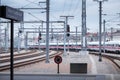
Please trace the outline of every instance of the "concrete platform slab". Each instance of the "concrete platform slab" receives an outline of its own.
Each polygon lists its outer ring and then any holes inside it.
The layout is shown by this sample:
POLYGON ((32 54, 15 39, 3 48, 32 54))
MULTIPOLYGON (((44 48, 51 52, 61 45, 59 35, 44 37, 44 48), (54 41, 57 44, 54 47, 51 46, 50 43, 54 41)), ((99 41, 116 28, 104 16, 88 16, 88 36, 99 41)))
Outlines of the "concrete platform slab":
MULTIPOLYGON (((106 80, 104 75, 84 75, 80 74, 82 75, 72 74, 15 74, 14 76, 14 80, 106 80)), ((0 74, 0 80, 9 80, 10 79, 9 74, 0 74)))

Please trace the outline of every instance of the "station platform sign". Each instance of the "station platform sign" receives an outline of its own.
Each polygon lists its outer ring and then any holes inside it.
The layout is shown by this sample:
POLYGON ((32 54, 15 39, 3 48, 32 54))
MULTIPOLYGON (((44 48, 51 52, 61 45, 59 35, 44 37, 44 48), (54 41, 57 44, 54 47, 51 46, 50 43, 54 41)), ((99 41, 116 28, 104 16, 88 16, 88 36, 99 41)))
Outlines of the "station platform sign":
POLYGON ((23 11, 18 10, 18 9, 7 6, 0 6, 0 17, 3 18, 17 21, 23 21, 23 11))

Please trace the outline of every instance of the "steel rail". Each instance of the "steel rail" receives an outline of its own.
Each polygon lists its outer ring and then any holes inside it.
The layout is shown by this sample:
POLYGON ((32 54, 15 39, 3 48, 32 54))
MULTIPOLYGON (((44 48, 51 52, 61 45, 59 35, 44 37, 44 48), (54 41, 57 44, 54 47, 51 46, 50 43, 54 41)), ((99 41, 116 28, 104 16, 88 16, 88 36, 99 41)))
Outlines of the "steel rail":
MULTIPOLYGON (((19 63, 14 63, 14 68, 22 67, 23 66, 36 63, 37 62, 44 61, 45 60, 45 56, 44 56, 37 58, 24 61, 18 62, 19 63)), ((10 64, 8 62, 8 64, 1 66, 0 67, 0 71, 9 70, 10 68, 10 64)), ((60 55, 64 52, 61 51, 59 52, 55 52, 54 54, 50 55, 50 58, 52 58, 57 55, 60 55)), ((33 56, 32 54, 31 57, 33 56)), ((41 55, 36 55, 39 56, 41 55)), ((42 55, 43 55, 43 54, 42 53, 42 55)))
MULTIPOLYGON (((103 54, 100 56, 104 57, 108 59, 113 63, 120 69, 120 65, 116 62, 113 60, 119 60, 120 62, 120 57, 118 57, 110 55, 103 54)), ((90 54, 91 54, 99 56, 98 52, 90 52, 90 54)))

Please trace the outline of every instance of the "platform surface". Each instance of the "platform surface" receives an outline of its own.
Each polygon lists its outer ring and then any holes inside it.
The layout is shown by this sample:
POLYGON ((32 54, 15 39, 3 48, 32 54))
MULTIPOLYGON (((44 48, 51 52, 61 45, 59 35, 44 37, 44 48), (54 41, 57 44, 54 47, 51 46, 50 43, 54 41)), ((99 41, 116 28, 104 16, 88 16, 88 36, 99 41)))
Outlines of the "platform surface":
MULTIPOLYGON (((120 71, 116 68, 114 64, 113 64, 108 60, 103 58, 101 63, 98 61, 98 57, 97 56, 89 55, 90 54, 86 55, 82 54, 82 55, 78 53, 74 52, 68 52, 66 56, 62 55, 61 54, 62 59, 63 59, 61 64, 60 65, 60 73, 58 76, 57 71, 57 65, 54 61, 54 59, 50 59, 50 63, 45 63, 45 61, 40 62, 26 66, 21 67, 17 68, 14 69, 15 76, 15 80, 120 80, 120 71), (70 71, 70 63, 87 63, 88 65, 87 70, 87 74, 71 74, 70 71)), ((0 72, 0 80, 9 80, 10 76, 9 78, 9 71, 7 70, 8 71, 0 72)))

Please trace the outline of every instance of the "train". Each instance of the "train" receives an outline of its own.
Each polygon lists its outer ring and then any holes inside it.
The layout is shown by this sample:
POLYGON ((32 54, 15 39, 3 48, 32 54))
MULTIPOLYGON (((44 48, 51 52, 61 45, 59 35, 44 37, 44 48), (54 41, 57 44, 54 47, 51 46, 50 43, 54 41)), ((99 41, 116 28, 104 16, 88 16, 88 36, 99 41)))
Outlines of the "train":
MULTIPOLYGON (((103 43, 105 42, 101 42, 101 48, 102 52, 115 53, 120 54, 120 41, 106 41, 108 42, 103 43)), ((88 47, 89 50, 95 51, 99 51, 99 42, 89 42, 88 47)))
MULTIPOLYGON (((102 52, 104 52, 115 53, 120 54, 120 41, 107 41, 107 43, 106 41, 104 45, 104 42, 101 42, 101 48, 102 52)), ((79 50, 77 51, 81 50, 81 42, 76 42, 78 43, 74 42, 68 42, 70 43, 66 42, 66 46, 65 46, 67 50, 69 47, 69 50, 79 50)), ((95 41, 97 42, 87 42, 87 50, 90 51, 99 51, 99 41, 95 41)), ((64 49, 64 43, 62 42, 58 42, 60 43, 50 43, 49 46, 50 49, 64 49)), ((28 45, 28 48, 32 48, 31 49, 35 48, 39 48, 38 44, 33 44, 35 45, 28 45)), ((40 43, 40 48, 44 48, 45 50, 46 46, 46 43, 40 43)))

